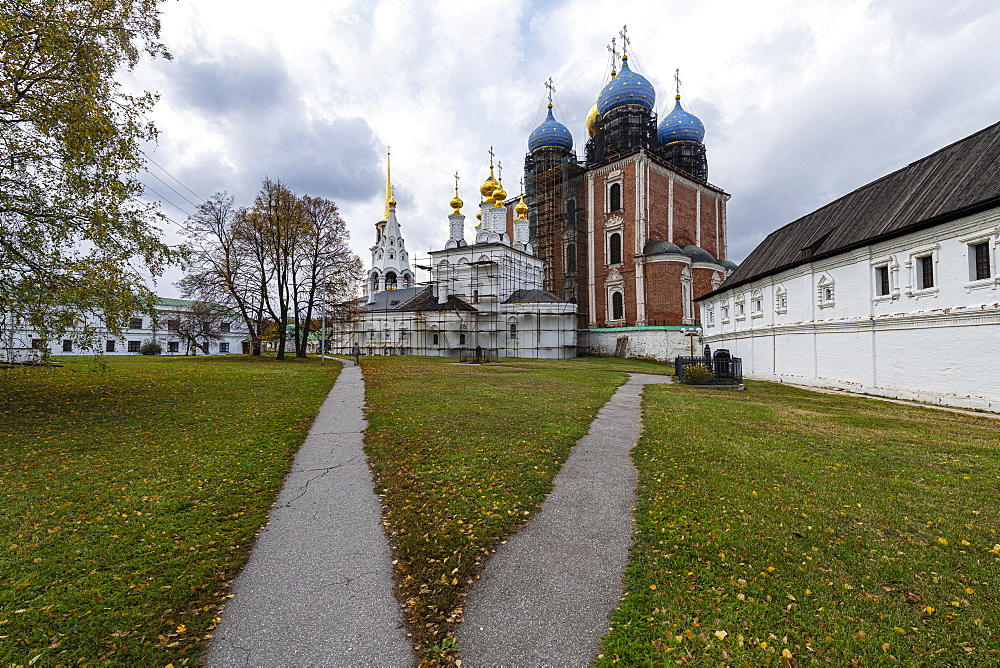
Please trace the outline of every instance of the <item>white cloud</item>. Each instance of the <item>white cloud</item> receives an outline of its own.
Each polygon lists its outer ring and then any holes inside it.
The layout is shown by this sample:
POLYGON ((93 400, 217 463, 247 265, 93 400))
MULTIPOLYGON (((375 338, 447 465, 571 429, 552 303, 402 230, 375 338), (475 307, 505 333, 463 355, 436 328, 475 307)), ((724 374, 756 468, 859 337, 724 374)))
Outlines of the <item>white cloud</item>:
POLYGON ((154 117, 163 134, 154 159, 201 196, 226 188, 247 205, 263 176, 282 179, 297 191, 326 196, 339 202, 363 260, 382 210, 385 144, 391 145, 399 215, 410 250, 418 255, 444 242, 455 170, 459 171, 470 231, 491 144, 503 164, 506 190, 516 194, 528 133, 544 116, 544 80, 552 76, 557 87, 556 116, 572 130, 582 158, 585 116, 607 78, 610 57, 605 45, 627 23, 631 42, 632 62, 657 88, 659 113, 672 107, 673 71, 680 68, 685 107, 706 122, 710 180, 729 192, 730 257, 741 260, 766 233, 869 181, 998 120, 1000 55, 992 44, 1000 29, 1000 7, 990 1, 941 3, 932 0, 705 2, 520 1, 485 5, 455 0, 297 1, 280 6, 262 1, 215 0, 207 3, 163 3, 163 38, 176 60, 142 65, 132 83, 162 92, 154 117))

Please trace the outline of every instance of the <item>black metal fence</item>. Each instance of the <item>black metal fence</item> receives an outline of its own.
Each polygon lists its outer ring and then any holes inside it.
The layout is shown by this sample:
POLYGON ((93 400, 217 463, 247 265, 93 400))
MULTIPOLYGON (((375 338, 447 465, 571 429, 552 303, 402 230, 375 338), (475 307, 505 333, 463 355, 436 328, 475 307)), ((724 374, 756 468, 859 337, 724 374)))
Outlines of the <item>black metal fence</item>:
POLYGON ((475 348, 462 348, 460 354, 460 362, 477 363, 498 362, 498 349, 494 348, 487 348, 477 347, 475 348))
POLYGON ((677 375, 681 383, 700 385, 722 384, 729 385, 737 385, 743 382, 741 358, 732 357, 727 349, 718 349, 713 356, 710 349, 706 344, 704 356, 694 357, 677 357, 674 362, 677 375))

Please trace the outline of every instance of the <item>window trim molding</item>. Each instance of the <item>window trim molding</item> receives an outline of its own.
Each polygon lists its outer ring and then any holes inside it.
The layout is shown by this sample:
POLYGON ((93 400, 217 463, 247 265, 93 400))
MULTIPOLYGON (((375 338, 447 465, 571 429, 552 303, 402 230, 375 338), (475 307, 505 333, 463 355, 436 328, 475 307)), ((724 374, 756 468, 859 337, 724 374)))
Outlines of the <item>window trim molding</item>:
POLYGON ((940 242, 919 247, 910 251, 905 265, 908 271, 909 283, 906 287, 905 294, 910 297, 919 298, 937 295, 940 289, 939 285, 940 271, 938 267, 940 242), (920 288, 918 272, 919 258, 931 257, 934 285, 928 288, 920 288))
POLYGON ((606 230, 605 259, 605 263, 607 267, 618 267, 624 264, 624 246, 623 229, 613 229, 611 230, 606 230), (612 239, 618 234, 619 244, 619 262, 612 262, 612 239))
POLYGON ((872 282, 872 301, 877 303, 896 300, 900 297, 899 274, 899 263, 895 255, 890 254, 877 257, 873 259, 869 262, 870 268, 870 278, 872 282), (885 294, 878 294, 879 287, 877 283, 877 269, 883 267, 887 268, 888 274, 888 292, 885 294))
POLYGON ((618 213, 624 211, 624 181, 623 174, 620 170, 608 175, 604 181, 605 191, 604 208, 606 217, 618 213), (619 185, 619 205, 617 209, 611 209, 612 201, 611 192, 614 185, 619 185))
POLYGON ((746 304, 745 293, 740 292, 738 295, 734 296, 733 307, 733 320, 742 321, 746 320, 746 304))
POLYGON ((836 283, 835 279, 828 272, 824 272, 816 282, 817 304, 818 308, 830 308, 835 306, 836 302, 836 291, 835 287, 836 283), (826 290, 829 289, 829 298, 826 297, 826 290))
POLYGON ((786 314, 788 309, 787 304, 787 296, 788 292, 782 283, 776 286, 774 291, 775 301, 775 314, 786 314))
POLYGON ((996 289, 1000 284, 1000 225, 995 228, 958 239, 964 245, 967 256, 968 266, 968 279, 964 286, 967 291, 988 288, 996 289), (990 265, 991 276, 983 279, 972 279, 975 261, 972 252, 972 247, 983 243, 988 244, 988 258, 990 265))
POLYGON ((750 301, 750 317, 754 319, 763 317, 764 313, 763 304, 763 293, 761 289, 757 288, 751 292, 750 301))

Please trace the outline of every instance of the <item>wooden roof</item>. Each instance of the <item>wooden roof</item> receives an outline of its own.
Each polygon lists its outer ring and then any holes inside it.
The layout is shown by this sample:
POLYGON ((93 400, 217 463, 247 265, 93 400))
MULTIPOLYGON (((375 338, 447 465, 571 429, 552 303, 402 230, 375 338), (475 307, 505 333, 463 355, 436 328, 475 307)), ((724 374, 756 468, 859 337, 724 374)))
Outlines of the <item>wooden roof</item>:
POLYGON ((939 224, 1000 205, 1000 123, 997 123, 886 176, 866 185, 771 233, 726 280, 719 288, 698 298, 704 299, 738 286, 793 267, 939 224))

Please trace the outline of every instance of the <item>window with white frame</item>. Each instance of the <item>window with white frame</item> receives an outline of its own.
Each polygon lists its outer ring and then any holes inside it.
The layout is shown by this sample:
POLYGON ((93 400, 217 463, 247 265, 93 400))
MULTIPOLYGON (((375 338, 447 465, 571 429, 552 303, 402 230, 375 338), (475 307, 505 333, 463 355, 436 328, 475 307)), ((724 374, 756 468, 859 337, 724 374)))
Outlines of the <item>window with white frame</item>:
POLYGON ((219 353, 229 353, 229 349, 230 345, 228 342, 220 342, 219 345, 219 353))
POLYGON ((128 352, 132 353, 136 353, 140 352, 141 341, 133 340, 127 342, 127 348, 128 352))
POLYGON ((762 317, 763 313, 763 299, 761 290, 757 289, 751 293, 751 317, 757 318, 758 317, 762 317))
POLYGON ((116 344, 116 340, 106 340, 106 345, 105 352, 115 352, 116 344))
POLYGON ((969 269, 970 273, 970 281, 979 281, 991 278, 994 274, 990 255, 990 241, 984 240, 968 244, 969 269))
POLYGON ((832 277, 828 274, 824 274, 817 283, 817 292, 818 306, 822 308, 832 307, 835 303, 835 283, 832 277))
POLYGON ((624 296, 622 290, 618 289, 615 289, 610 292, 609 311, 609 321, 621 321, 625 319, 624 306, 624 296))
POLYGON ((715 325, 715 316, 714 305, 709 305, 705 310, 705 317, 706 325, 710 327, 715 325))
POLYGON ((919 290, 927 290, 935 287, 934 260, 933 255, 924 255, 916 258, 916 272, 917 286, 919 290))
POLYGON ((607 198, 608 205, 607 212, 613 212, 621 210, 622 206, 622 187, 620 182, 616 182, 608 184, 608 200, 607 198))
POLYGON ((775 291, 775 311, 779 314, 787 313, 787 290, 780 284, 775 291))
MULTIPOLYGON (((179 341, 168 341, 168 353, 175 353, 179 352, 179 341)), ((114 341, 109 341, 108 344, 114 344, 114 341)), ((109 350, 109 352, 113 352, 113 350, 109 350)))
POLYGON ((69 339, 64 339, 62 342, 62 352, 72 352, 73 348, 73 341, 69 339))
POLYGON ((608 237, 608 264, 611 265, 622 264, 622 238, 620 232, 612 232, 608 237))
MULTIPOLYGON (((931 294, 935 294, 939 291, 937 285, 938 280, 936 264, 938 257, 939 243, 915 249, 909 255, 909 259, 906 265, 908 271, 909 281, 906 291, 907 295, 919 297, 931 294)), ((892 268, 890 264, 890 284, 892 281, 892 268)))
POLYGON ((720 319, 722 324, 727 324, 730 320, 730 308, 728 300, 725 301, 720 304, 720 319))
POLYGON ((878 296, 886 296, 890 295, 890 276, 888 263, 880 266, 875 266, 874 269, 875 294, 878 296))
POLYGON ((745 294, 741 293, 734 298, 734 318, 737 320, 742 320, 746 318, 745 309, 745 294))

